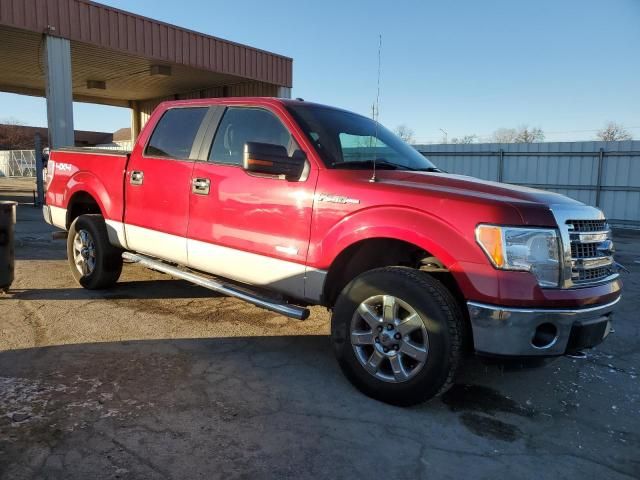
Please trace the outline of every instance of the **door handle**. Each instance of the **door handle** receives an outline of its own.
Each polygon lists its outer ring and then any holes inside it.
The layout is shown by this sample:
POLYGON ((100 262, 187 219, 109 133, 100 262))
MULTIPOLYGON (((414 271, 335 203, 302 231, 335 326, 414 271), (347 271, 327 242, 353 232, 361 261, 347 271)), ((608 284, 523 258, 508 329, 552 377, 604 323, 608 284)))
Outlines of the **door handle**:
POLYGON ((143 184, 144 174, 142 171, 132 171, 130 177, 130 184, 133 185, 141 185, 143 184))
POLYGON ((194 178, 192 181, 192 193, 202 195, 208 195, 210 191, 210 179, 206 178, 194 178))

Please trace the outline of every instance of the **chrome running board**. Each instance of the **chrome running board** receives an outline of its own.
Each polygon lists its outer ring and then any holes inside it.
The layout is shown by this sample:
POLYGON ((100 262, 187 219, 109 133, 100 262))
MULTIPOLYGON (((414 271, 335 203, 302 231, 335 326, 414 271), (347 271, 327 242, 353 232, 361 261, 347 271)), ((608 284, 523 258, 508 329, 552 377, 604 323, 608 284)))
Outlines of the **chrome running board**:
POLYGON ((212 279, 187 271, 182 270, 159 260, 144 255, 128 252, 122 254, 123 259, 172 276, 192 283, 225 295, 232 296, 240 299, 259 307, 294 319, 301 320, 307 319, 310 313, 309 309, 298 306, 280 302, 260 296, 259 294, 241 290, 235 286, 224 284, 212 279))

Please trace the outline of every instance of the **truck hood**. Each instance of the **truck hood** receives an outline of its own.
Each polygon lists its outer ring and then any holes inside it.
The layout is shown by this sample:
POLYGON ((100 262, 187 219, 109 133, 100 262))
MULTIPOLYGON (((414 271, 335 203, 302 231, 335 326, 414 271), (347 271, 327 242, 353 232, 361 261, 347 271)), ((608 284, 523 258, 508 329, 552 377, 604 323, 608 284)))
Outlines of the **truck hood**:
POLYGON ((578 206, 584 204, 563 195, 538 189, 503 183, 484 180, 468 176, 444 173, 418 172, 379 171, 377 176, 386 183, 390 183, 408 188, 449 193, 458 196, 466 196, 478 198, 484 198, 506 202, 515 206, 534 205, 544 207, 564 204, 578 206))
POLYGON ((419 191, 442 198, 454 198, 471 203, 497 203, 516 210, 523 224, 527 225, 550 226, 555 226, 556 224, 551 208, 569 208, 576 210, 587 207, 582 203, 560 194, 527 187, 483 180, 468 176, 442 173, 395 171, 379 171, 378 176, 381 182, 396 187, 409 189, 415 192, 419 191))

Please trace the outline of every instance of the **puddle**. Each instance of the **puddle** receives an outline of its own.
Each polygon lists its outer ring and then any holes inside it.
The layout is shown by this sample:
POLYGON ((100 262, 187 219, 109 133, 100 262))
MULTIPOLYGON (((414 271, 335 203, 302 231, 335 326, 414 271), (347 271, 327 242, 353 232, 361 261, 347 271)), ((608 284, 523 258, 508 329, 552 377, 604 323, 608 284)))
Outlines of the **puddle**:
POLYGON ((460 421, 470 432, 481 437, 508 442, 513 442, 521 438, 523 434, 517 426, 497 418, 501 414, 511 414, 530 419, 536 415, 536 411, 521 405, 512 399, 505 396, 496 390, 484 386, 457 384, 441 397, 442 402, 453 412, 460 412, 460 421))
POLYGON ((466 412, 461 415, 460 419, 467 429, 478 436, 508 442, 513 442, 523 437, 522 433, 518 427, 514 425, 486 416, 479 414, 466 412))
POLYGON ((447 392, 441 398, 442 402, 455 412, 466 411, 472 411, 486 413, 492 415, 496 413, 508 413, 526 417, 532 417, 536 414, 535 410, 525 407, 495 390, 484 386, 456 384, 447 392))

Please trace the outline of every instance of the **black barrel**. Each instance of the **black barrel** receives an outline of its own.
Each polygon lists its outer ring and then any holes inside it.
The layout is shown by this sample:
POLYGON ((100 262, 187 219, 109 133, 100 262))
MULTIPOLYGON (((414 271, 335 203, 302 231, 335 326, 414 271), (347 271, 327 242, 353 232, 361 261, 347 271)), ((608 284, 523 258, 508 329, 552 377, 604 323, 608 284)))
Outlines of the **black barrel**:
POLYGON ((16 212, 17 202, 9 201, 0 201, 0 291, 6 292, 10 287, 14 279, 15 251, 15 234, 16 212))

